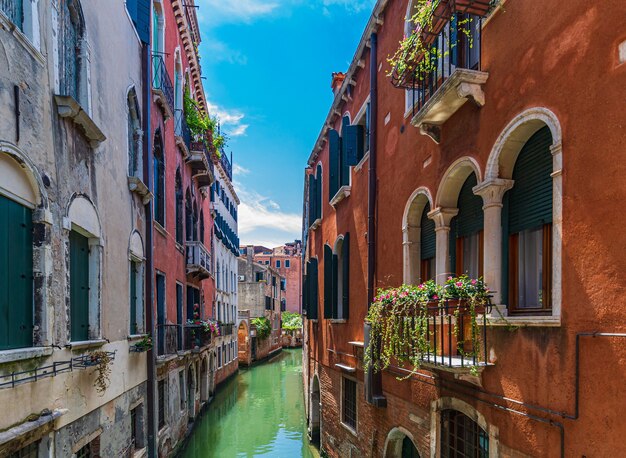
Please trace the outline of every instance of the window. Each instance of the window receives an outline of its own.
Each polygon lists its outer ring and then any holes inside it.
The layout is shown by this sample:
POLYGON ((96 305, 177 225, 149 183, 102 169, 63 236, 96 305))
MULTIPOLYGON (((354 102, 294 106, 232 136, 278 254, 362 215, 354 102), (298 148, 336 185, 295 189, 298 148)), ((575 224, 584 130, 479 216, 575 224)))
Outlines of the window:
POLYGON ((176 242, 182 245, 184 236, 183 229, 184 214, 183 209, 183 195, 182 180, 180 171, 179 167, 176 172, 175 183, 175 223, 176 225, 175 230, 175 234, 176 242))
POLYGON ((369 151, 370 145, 370 102, 368 101, 358 115, 354 126, 350 126, 350 130, 346 135, 348 143, 347 145, 349 158, 352 157, 349 163, 354 163, 358 164, 369 151))
POLYGON ((357 381, 343 377, 343 386, 342 393, 343 397, 342 404, 342 423, 356 432, 357 426, 357 381))
MULTIPOLYGON (((176 323, 180 326, 184 324, 184 316, 183 311, 184 307, 183 298, 183 285, 179 283, 176 283, 176 301, 177 319, 176 323)), ((183 346, 183 341, 182 343, 183 337, 182 332, 177 332, 177 348, 182 350, 183 346)))
POLYGON ((132 87, 127 96, 128 122, 127 132, 128 138, 128 176, 133 177, 142 178, 141 168, 142 164, 141 155, 141 147, 142 143, 141 132, 141 124, 139 116, 139 106, 136 91, 132 87))
POLYGON ((158 343, 159 348, 158 349, 160 355, 164 354, 166 342, 165 343, 166 321, 166 277, 161 273, 156 272, 156 293, 157 315, 158 343))
POLYGON ((222 353, 218 348, 217 352, 218 360, 218 367, 221 368, 222 366, 222 353))
POLYGON ((140 263, 134 260, 131 260, 130 265, 130 335, 137 334, 143 331, 143 326, 141 322, 142 315, 141 311, 143 305, 142 302, 141 292, 142 286, 142 269, 140 263))
POLYGON ((179 371, 179 395, 180 409, 183 410, 185 409, 185 389, 184 374, 184 370, 179 371))
POLYGON ((144 441, 143 422, 143 404, 141 404, 130 410, 131 427, 131 445, 132 451, 143 449, 146 445, 144 441))
POLYGON ((457 203, 458 213, 452 220, 450 224, 450 263, 449 272, 453 272, 458 275, 465 274, 473 278, 477 278, 482 275, 483 257, 483 223, 484 219, 482 207, 483 203, 481 197, 473 193, 472 188, 477 185, 477 179, 475 173, 471 173, 465 181, 460 190, 457 203))
POLYGON ((441 412, 441 438, 440 445, 442 458, 454 458, 458 457, 479 458, 489 458, 489 436, 479 425, 466 415, 458 411, 448 409, 441 412))
POLYGON ((16 25, 19 29, 23 31, 24 16, 23 5, 23 0, 0 0, 0 9, 9 19, 12 23, 16 25))
POLYGON ((9 455, 7 458, 39 458, 39 450, 40 440, 32 443, 9 455))
POLYGON ((188 187, 185 194, 185 236, 187 241, 193 241, 193 209, 192 198, 191 193, 188 187))
POLYGON ((285 268, 290 268, 290 260, 285 260, 285 268))
POLYGON ((281 266, 281 262, 282 261, 278 260, 276 262, 276 268, 280 268, 281 266))
POLYGON ((87 98, 87 64, 88 60, 84 54, 86 47, 84 41, 84 21, 81 7, 78 0, 62 0, 60 4, 59 25, 59 79, 61 95, 70 96, 80 103, 88 113, 90 109, 87 98))
POLYGON ((69 237, 70 241, 70 310, 71 340, 75 342, 89 340, 90 335, 89 322, 89 288, 90 266, 89 259, 90 251, 88 238, 76 231, 72 230, 69 237))
POLYGON ((166 409, 165 394, 165 386, 166 380, 159 380, 158 383, 158 428, 160 429, 165 426, 166 409))
POLYGON ((308 192, 309 206, 308 204, 309 224, 312 225, 317 220, 322 218, 322 200, 323 178, 322 168, 321 164, 318 164, 315 174, 309 174, 309 187, 308 192))
POLYGON ((280 287, 281 291, 286 291, 286 280, 285 278, 281 278, 280 283, 280 287))
POLYGON ((154 177, 154 215, 155 221, 165 228, 165 164, 162 140, 160 130, 156 131, 154 141, 154 155, 153 159, 154 177))
POLYGON ((325 245, 324 250, 324 318, 329 319, 349 319, 349 232, 336 241, 334 253, 329 245, 325 245))
POLYGON ((259 282, 264 280, 264 273, 262 272, 257 272, 255 273, 256 277, 256 282, 259 282))
POLYGON ((307 319, 316 320, 318 317, 318 268, 317 259, 313 258, 306 262, 306 273, 303 279, 303 309, 306 313, 307 319))
POLYGON ((100 435, 85 445, 78 450, 75 454, 76 458, 100 458, 100 435))
POLYGON ((0 195, 0 255, 0 314, 3 318, 0 322, 0 350, 28 347, 33 346, 34 317, 32 307, 24 305, 33 303, 33 235, 32 210, 12 200, 0 195))
POLYGON ((508 290, 509 311, 521 313, 549 313, 551 309, 552 241, 552 159, 550 149, 552 138, 549 128, 545 127, 535 133, 524 145, 517 158, 513 171, 514 187, 505 194, 503 202, 502 225, 505 235, 503 242, 503 271, 509 274, 504 280, 503 293, 508 290))
POLYGON ((420 231, 420 259, 421 263, 420 274, 420 281, 424 282, 431 279, 435 279, 436 273, 435 265, 436 255, 436 242, 435 221, 427 217, 430 210, 430 205, 427 201, 421 216, 420 231))

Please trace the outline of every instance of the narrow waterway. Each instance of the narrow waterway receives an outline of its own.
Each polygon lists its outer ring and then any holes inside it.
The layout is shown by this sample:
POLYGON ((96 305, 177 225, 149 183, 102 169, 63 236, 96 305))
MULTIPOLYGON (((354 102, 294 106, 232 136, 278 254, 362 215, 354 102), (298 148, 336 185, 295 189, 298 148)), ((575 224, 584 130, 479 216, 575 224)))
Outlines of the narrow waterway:
POLYGON ((302 350, 285 350, 271 360, 246 370, 240 370, 239 374, 220 388, 208 410, 200 420, 180 457, 185 458, 205 458, 254 457, 261 456, 281 458, 290 458, 301 457, 310 458, 318 456, 310 446, 307 439, 302 380, 302 350))

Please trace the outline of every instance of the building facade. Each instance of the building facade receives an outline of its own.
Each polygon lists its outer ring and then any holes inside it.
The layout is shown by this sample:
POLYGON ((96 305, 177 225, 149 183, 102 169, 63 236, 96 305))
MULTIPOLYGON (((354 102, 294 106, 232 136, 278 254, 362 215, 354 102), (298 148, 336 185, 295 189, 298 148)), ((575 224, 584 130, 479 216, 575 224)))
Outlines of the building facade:
POLYGON ((240 202, 235 190, 232 180, 232 154, 230 159, 222 150, 220 156, 215 158, 216 179, 211 191, 211 208, 215 223, 212 241, 215 253, 216 285, 216 295, 213 303, 214 317, 220 322, 221 334, 216 340, 217 366, 216 381, 220 383, 237 372, 238 366, 237 350, 238 288, 238 264, 237 259, 239 254, 238 221, 238 206, 240 202))
POLYGON ((264 359, 282 348, 281 336, 282 332, 281 319, 281 314, 283 310, 285 291, 285 279, 273 265, 256 261, 256 247, 248 246, 242 249, 242 254, 238 261, 239 265, 239 295, 241 316, 242 320, 238 327, 239 353, 240 363, 249 365, 253 362, 264 359), (261 336, 262 332, 254 322, 254 318, 268 318, 270 329, 268 335, 264 337, 261 336))
MULTIPOLYGON (((310 436, 331 456, 615 456, 626 451, 615 431, 626 430, 625 420, 612 400, 624 397, 624 334, 621 285, 614 275, 626 267, 616 248, 624 245, 613 203, 626 189, 620 177, 626 170, 617 158, 626 139, 620 125, 626 64, 626 31, 617 17, 626 13, 626 4, 614 1, 602 6, 620 14, 603 15, 599 6, 581 2, 542 2, 540 13, 526 2, 437 2, 429 43, 435 65, 422 75, 417 65, 393 69, 387 59, 415 26, 408 22, 418 1, 380 0, 376 4, 347 74, 334 75, 334 101, 307 165, 305 178, 304 255, 304 376, 310 436), (493 307, 478 315, 482 350, 475 364, 462 364, 463 356, 444 344, 414 372, 397 363, 381 373, 365 371, 364 356, 371 327, 364 321, 378 289, 436 281, 441 284, 450 276, 483 277, 491 291, 493 307), (602 217, 610 215, 617 224, 597 224, 602 217)), ((430 319, 430 339, 451 338, 460 317, 440 312, 447 325, 430 319)))
POLYGON ((124 1, 105 2, 59 0, 0 3, 0 219, 0 404, 5 407, 0 424, 0 456, 125 456, 146 453, 148 408, 144 308, 146 202, 150 201, 142 171, 144 115, 142 59, 144 46, 124 1))
POLYGON ((302 252, 302 243, 300 239, 270 250, 263 247, 254 246, 255 256, 255 262, 266 265, 270 265, 276 269, 284 279, 284 302, 282 306, 282 311, 288 311, 294 313, 301 313, 302 293, 302 278, 301 274, 302 252))

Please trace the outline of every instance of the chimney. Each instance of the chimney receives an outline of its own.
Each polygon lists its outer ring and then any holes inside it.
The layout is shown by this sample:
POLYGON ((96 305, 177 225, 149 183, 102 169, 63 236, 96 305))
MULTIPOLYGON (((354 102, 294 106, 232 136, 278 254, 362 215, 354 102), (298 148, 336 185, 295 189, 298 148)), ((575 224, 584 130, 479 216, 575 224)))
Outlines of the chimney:
POLYGON ((334 94, 338 94, 337 93, 340 89, 346 76, 345 73, 341 72, 333 72, 332 75, 332 80, 331 87, 333 91, 334 94))
POLYGON ((252 245, 248 245, 246 248, 247 261, 250 263, 254 262, 253 261, 254 255, 254 246, 252 245))

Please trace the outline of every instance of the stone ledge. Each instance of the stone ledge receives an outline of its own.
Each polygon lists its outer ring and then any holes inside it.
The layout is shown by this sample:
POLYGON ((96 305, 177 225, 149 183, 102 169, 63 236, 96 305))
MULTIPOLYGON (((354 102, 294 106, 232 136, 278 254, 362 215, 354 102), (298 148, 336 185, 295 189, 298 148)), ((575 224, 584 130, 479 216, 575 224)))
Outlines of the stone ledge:
POLYGON ((59 116, 63 118, 70 118, 73 122, 81 127, 92 148, 98 147, 102 142, 106 140, 106 137, 89 115, 72 96, 58 95, 54 96, 56 102, 59 116))
POLYGON ((492 326, 505 327, 509 326, 520 327, 561 327, 561 318, 557 316, 508 316, 504 317, 496 316, 487 316, 487 325, 492 326))
POLYGON ((56 409, 53 411, 48 413, 48 415, 42 415, 34 421, 27 421, 12 427, 7 430, 0 432, 0 445, 3 445, 26 435, 38 429, 50 424, 55 420, 70 411, 67 409, 56 409))
POLYGON ((143 181, 138 177, 128 176, 128 185, 130 191, 138 194, 142 199, 142 203, 145 205, 149 203, 152 199, 153 195, 143 181))
POLYGON ((10 350, 5 350, 0 352, 0 364, 4 364, 19 361, 33 359, 52 355, 53 351, 53 347, 33 347, 29 348, 25 348, 10 350))
POLYGON ((350 186, 341 186, 333 198, 331 199, 330 204, 331 206, 336 207, 337 204, 346 198, 350 196, 351 188, 350 186))
POLYGON ((100 347, 109 342, 104 339, 92 339, 94 340, 70 342, 64 346, 72 350, 79 350, 100 347))

